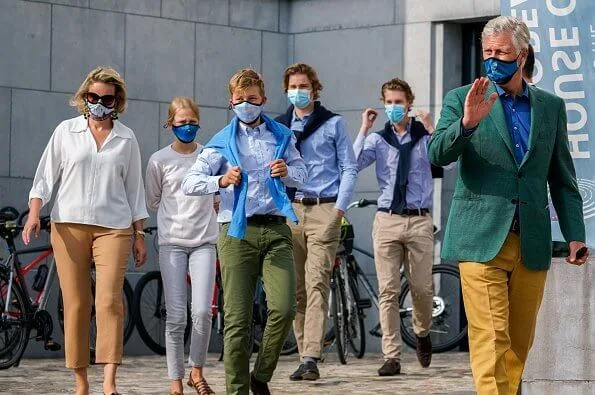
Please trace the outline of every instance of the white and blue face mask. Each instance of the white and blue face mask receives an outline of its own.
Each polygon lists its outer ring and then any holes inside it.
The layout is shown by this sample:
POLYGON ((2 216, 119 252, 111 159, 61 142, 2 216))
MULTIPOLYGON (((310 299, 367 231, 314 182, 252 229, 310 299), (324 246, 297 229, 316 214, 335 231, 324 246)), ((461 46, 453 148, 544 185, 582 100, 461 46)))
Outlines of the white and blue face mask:
POLYGON ((245 101, 240 103, 232 105, 232 108, 239 120, 246 124, 250 124, 254 122, 261 114, 263 105, 258 105, 245 101))
POLYGON ((406 114, 406 110, 404 105, 402 104, 386 104, 385 107, 385 112, 387 116, 391 123, 395 124, 401 122, 406 114))
POLYGON ((295 107, 300 109, 308 107, 312 101, 310 97, 311 93, 309 90, 297 89, 292 89, 287 91, 287 95, 288 99, 295 107))
POLYGON ((177 139, 183 143, 189 144, 194 141, 198 132, 200 128, 198 124, 186 124, 178 126, 172 126, 172 130, 177 139))

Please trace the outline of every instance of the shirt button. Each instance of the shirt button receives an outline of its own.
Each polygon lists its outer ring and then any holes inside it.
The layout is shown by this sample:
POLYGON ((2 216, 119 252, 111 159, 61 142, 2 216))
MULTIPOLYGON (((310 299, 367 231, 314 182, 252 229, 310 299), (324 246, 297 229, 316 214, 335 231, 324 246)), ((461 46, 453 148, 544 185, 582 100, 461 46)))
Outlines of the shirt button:
POLYGON ((515 112, 516 111, 513 107, 512 111, 515 112))
POLYGON ((516 147, 519 148, 521 146, 518 144, 516 144, 516 147))
POLYGON ((515 125, 514 130, 517 130, 517 127, 515 125))

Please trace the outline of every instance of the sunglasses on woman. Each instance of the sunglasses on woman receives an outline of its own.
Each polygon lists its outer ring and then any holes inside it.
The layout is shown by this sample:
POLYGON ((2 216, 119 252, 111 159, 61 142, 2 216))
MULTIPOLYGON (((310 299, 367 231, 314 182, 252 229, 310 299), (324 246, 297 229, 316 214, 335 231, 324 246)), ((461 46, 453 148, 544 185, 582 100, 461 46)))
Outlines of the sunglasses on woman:
POLYGON ((86 95, 86 100, 87 102, 92 104, 96 104, 100 102, 103 105, 108 108, 112 108, 115 106, 116 102, 116 97, 113 95, 109 95, 99 96, 98 94, 91 92, 87 92, 86 95))

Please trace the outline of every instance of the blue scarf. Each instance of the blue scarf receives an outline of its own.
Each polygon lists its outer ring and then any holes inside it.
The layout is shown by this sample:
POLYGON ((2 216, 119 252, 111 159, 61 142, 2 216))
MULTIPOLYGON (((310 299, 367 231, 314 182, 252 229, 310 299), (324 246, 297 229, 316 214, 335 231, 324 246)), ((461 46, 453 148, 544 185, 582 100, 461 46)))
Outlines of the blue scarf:
MULTIPOLYGON (((227 234, 232 237, 243 239, 245 234, 247 224, 246 211, 246 203, 248 187, 248 174, 243 170, 240 160, 240 156, 237 148, 236 139, 239 120, 235 116, 228 125, 220 131, 207 143, 205 147, 214 149, 223 156, 233 166, 238 166, 242 168, 240 185, 234 187, 234 203, 231 222, 227 234)), ((284 185, 279 177, 268 177, 267 182, 268 190, 276 206, 281 213, 295 223, 299 222, 298 221, 286 192, 284 185)), ((271 131, 275 137, 276 141, 276 147, 274 156, 274 160, 282 158, 291 140, 292 133, 289 129, 265 115, 261 113, 261 118, 265 122, 267 130, 271 131)))

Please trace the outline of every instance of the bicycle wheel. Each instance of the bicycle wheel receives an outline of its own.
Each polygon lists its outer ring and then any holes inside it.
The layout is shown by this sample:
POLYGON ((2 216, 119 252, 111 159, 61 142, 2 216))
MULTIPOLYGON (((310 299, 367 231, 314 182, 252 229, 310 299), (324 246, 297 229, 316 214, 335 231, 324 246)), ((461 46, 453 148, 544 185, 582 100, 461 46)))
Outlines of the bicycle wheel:
MULTIPOLYGON (((152 271, 143 275, 135 287, 132 306, 133 315, 139 335, 145 344, 154 352, 164 356, 166 352, 165 345, 166 308, 161 275, 160 271, 152 271)), ((184 343, 188 341, 192 326, 190 309, 188 305, 187 310, 187 322, 184 334, 184 343)))
MULTIPOLYGON (((259 350, 266 325, 268 312, 266 302, 266 296, 264 292, 264 287, 256 292, 257 299, 254 305, 253 310, 252 325, 251 325, 249 341, 249 349, 251 353, 259 350)), ((281 350, 281 355, 291 355, 297 351, 297 341, 292 327, 291 328, 281 350)), ((262 287, 262 284, 259 279, 258 287, 262 287)))
MULTIPOLYGON (((257 324, 253 322, 251 329, 249 341, 249 349, 252 352, 256 352, 260 347, 260 345, 266 324, 257 324)), ((297 352, 298 347, 293 328, 291 328, 285 341, 282 347, 281 355, 291 355, 297 352)))
MULTIPOLYGON (((465 313, 459 309, 462 297, 459 272, 456 267, 448 265, 437 265, 433 267, 432 273, 434 294, 433 298, 432 325, 430 329, 430 334, 432 342, 432 351, 436 353, 448 351, 456 347, 467 334, 467 325, 460 327, 460 315, 465 313)), ((405 281, 402 285, 399 301, 401 309, 401 332, 403 341, 411 347, 415 349, 417 341, 413 328, 412 306, 412 298, 408 281, 405 281)))
POLYGON ((293 328, 291 328, 287 337, 284 343, 281 351, 281 355, 291 355, 297 352, 298 348, 297 342, 293 328))
POLYGON ((13 283, 10 291, 10 307, 5 312, 8 301, 8 282, 9 276, 4 272, 0 272, 0 369, 6 369, 18 364, 27 346, 29 339, 30 326, 27 319, 25 296, 19 285, 13 283))
POLYGON ((349 345, 353 351, 356 358, 360 359, 364 356, 366 343, 365 340, 365 327, 363 310, 358 305, 358 300, 360 300, 358 285, 356 277, 349 276, 349 286, 347 290, 349 293, 346 298, 348 303, 348 322, 347 329, 349 345))
POLYGON ((135 324, 134 319, 132 312, 133 292, 132 286, 129 281, 125 277, 123 285, 123 296, 124 318, 124 332, 123 341, 125 345, 132 335, 134 328, 135 324))
POLYGON ((339 267, 334 268, 331 283, 332 296, 331 309, 331 315, 332 317, 335 336, 334 341, 341 364, 347 364, 346 355, 346 336, 344 290, 343 281, 339 272, 339 267))
POLYGON ((261 278, 259 278, 256 286, 254 298, 251 324, 249 336, 249 342, 248 346, 249 354, 251 354, 258 351, 263 337, 266 326, 267 314, 266 296, 261 278))
MULTIPOLYGON (((129 282, 126 278, 124 280, 122 293, 124 318, 123 329, 124 333, 123 338, 124 345, 129 340, 133 332, 134 326, 134 319, 132 313, 133 290, 129 282)), ((92 304, 90 326, 90 363, 95 364, 96 327, 95 294, 95 273, 93 270, 91 283, 92 291, 92 304)), ((64 322, 63 299, 62 293, 60 288, 59 293, 57 310, 59 326, 64 334, 64 322)))

